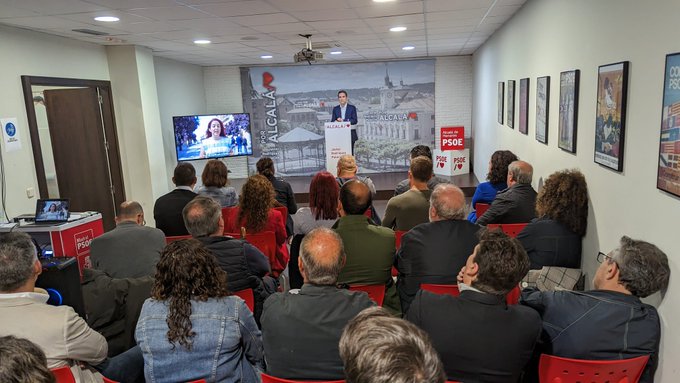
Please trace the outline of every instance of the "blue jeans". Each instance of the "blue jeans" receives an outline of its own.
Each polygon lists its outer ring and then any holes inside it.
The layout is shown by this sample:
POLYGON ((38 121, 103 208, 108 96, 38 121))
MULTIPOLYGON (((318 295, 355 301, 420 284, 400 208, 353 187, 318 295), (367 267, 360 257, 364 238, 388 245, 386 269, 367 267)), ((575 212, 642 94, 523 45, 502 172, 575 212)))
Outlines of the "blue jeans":
POLYGON ((135 346, 130 349, 114 357, 108 358, 98 365, 92 366, 104 376, 112 380, 123 383, 144 383, 144 362, 141 350, 139 346, 135 346))

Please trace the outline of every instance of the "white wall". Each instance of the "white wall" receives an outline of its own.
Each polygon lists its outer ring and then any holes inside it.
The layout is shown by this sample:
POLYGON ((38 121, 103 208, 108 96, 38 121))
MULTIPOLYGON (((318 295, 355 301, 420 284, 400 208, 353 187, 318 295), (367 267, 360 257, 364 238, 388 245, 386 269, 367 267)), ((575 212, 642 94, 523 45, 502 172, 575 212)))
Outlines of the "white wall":
POLYGON ((0 63, 0 88, 3 92, 0 104, 0 118, 16 117, 18 121, 18 129, 22 142, 22 150, 15 152, 6 153, 2 144, 3 157, 7 186, 6 207, 10 218, 23 213, 32 213, 35 209, 35 199, 27 198, 26 189, 32 186, 38 195, 38 187, 33 158, 20 75, 24 75, 109 80, 108 62, 104 48, 96 45, 9 27, 0 26, 0 50, 3 54, 0 63))
POLYGON ((680 306, 672 305, 680 296, 680 289, 678 260, 680 245, 676 236, 680 214, 680 199, 656 189, 660 121, 665 55, 680 50, 677 40, 677 17, 680 13, 680 2, 673 0, 658 0, 653 3, 630 0, 529 0, 517 14, 488 40, 473 56, 474 85, 473 104, 473 127, 476 155, 474 161, 476 169, 485 169, 492 151, 507 148, 534 165, 534 185, 554 171, 565 168, 578 168, 586 175, 591 201, 587 234, 584 243, 583 266, 590 280, 596 268, 595 256, 599 250, 608 251, 616 247, 623 234, 655 243, 669 256, 672 272, 670 289, 659 307, 663 324, 661 359, 657 382, 680 382, 680 372, 674 362, 680 361, 680 306), (619 173, 597 165, 593 161, 597 66, 625 60, 630 61, 629 92, 625 142, 624 171, 619 173), (572 69, 581 69, 577 146, 577 154, 570 154, 557 148, 559 72, 572 69), (497 85, 498 81, 517 80, 530 76, 529 134, 526 136, 497 122, 497 85), (535 141, 535 85, 536 77, 551 75, 549 137, 548 146, 535 141))

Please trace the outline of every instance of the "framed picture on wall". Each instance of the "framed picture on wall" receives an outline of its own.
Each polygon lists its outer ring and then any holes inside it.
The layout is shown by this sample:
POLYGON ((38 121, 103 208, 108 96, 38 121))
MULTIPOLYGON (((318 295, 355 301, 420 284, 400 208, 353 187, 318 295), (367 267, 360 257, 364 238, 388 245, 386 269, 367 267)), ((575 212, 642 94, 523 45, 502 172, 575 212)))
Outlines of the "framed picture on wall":
POLYGON ((627 94, 628 68, 628 61, 600 66, 598 70, 597 104, 596 108, 595 141, 594 162, 617 171, 622 171, 623 167, 624 141, 627 94))
POLYGON ((529 78, 520 79, 519 98, 519 132, 528 135, 528 122, 529 100, 529 78))
POLYGON ((558 122, 558 147, 574 154, 576 150, 577 126, 580 70, 572 70, 570 71, 561 72, 560 77, 559 117, 558 122))
POLYGON ((508 80, 507 99, 507 124, 509 127, 514 129, 514 106, 515 84, 515 80, 508 80))
POLYGON ((498 82, 498 123, 502 125, 504 122, 504 82, 498 82))
POLYGON ((548 130, 550 83, 550 77, 547 76, 537 78, 536 89, 536 140, 547 145, 548 141, 548 130))
POLYGON ((662 106, 660 141, 657 180, 657 188, 680 197, 680 52, 667 55, 666 60, 664 86, 662 106))

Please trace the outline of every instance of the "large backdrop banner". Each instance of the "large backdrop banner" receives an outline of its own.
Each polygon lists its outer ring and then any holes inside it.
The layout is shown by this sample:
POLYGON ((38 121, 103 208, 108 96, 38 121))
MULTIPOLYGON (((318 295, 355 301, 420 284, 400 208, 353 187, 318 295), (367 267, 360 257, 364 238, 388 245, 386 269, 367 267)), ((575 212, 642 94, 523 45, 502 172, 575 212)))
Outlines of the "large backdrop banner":
MULTIPOLYGON (((339 90, 347 90, 350 104, 357 106, 358 116, 357 132, 359 139, 355 146, 355 156, 362 173, 392 172, 403 171, 408 168, 409 151, 416 144, 434 145, 435 130, 434 59, 367 63, 241 68, 241 74, 244 110, 251 115, 251 128, 253 143, 253 155, 248 162, 252 168, 261 156, 271 157, 277 165, 277 172, 286 175, 309 175, 325 168, 324 123, 330 121, 333 107, 338 105, 337 94, 339 90)), ((336 169, 327 169, 334 174, 336 169)))

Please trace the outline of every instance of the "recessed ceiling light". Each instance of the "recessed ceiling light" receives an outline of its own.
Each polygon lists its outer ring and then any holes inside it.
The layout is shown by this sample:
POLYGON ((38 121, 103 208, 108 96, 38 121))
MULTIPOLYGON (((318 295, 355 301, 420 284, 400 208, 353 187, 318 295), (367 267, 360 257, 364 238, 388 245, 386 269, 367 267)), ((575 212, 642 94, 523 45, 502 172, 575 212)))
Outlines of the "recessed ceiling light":
POLYGON ((330 54, 333 55, 337 55, 342 54, 342 51, 331 51, 330 54))
POLYGON ((407 27, 401 26, 396 26, 398 27, 394 27, 390 28, 390 31, 393 32, 401 32, 407 30, 407 27))
POLYGON ((100 17, 95 17, 94 20, 104 22, 116 22, 120 20, 118 17, 112 16, 98 16, 100 17))
POLYGON ((193 41, 195 42, 193 43, 201 45, 207 44, 210 44, 211 42, 210 40, 204 39, 198 39, 193 41))
POLYGON ((382 3, 396 1, 394 0, 373 0, 373 2, 382 3))
POLYGON ((260 57, 263 59, 270 59, 274 56, 270 55, 261 55, 260 57))
POLYGON ((409 51, 409 50, 413 50, 416 48, 413 46, 406 46, 402 47, 402 50, 409 51))

